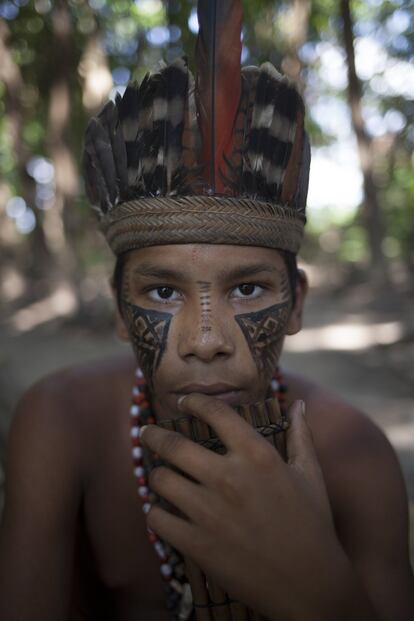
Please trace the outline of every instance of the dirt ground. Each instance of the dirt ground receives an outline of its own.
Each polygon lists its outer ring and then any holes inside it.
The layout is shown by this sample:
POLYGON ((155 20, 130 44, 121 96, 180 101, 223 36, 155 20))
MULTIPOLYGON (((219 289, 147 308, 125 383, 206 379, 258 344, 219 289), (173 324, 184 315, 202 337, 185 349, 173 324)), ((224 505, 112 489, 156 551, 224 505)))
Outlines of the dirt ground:
MULTIPOLYGON (((414 393, 413 385, 414 355, 414 335, 409 300, 403 304, 398 300, 382 298, 363 284, 346 291, 324 287, 314 286, 307 305, 304 328, 301 333, 286 340, 282 365, 321 383, 366 412, 385 432, 393 444, 400 461, 410 499, 412 532, 414 532, 414 393)), ((94 324, 56 319, 42 323, 33 329, 19 330, 12 325, 12 316, 7 315, 0 324, 0 450, 3 454, 13 408, 19 395, 33 382, 55 369, 123 351, 128 346, 117 341, 109 325, 99 321, 99 330, 94 329, 94 324)), ((412 538, 411 551, 414 560, 414 538, 412 538)), ((5 472, 0 470, 0 486, 5 472)))

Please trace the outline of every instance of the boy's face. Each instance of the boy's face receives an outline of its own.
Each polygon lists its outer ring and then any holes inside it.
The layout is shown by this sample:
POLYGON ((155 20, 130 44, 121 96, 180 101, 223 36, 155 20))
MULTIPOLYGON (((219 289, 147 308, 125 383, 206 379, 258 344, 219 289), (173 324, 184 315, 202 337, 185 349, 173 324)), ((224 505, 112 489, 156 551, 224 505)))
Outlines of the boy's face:
POLYGON ((191 392, 205 392, 234 405, 258 401, 265 398, 282 349, 285 334, 292 334, 300 330, 300 322, 305 286, 298 287, 296 304, 293 309, 287 270, 284 260, 277 250, 255 247, 205 244, 187 244, 150 247, 130 252, 125 263, 121 296, 123 320, 121 334, 131 340, 139 364, 151 389, 155 411, 158 417, 167 418, 177 416, 177 400, 180 395, 191 392))

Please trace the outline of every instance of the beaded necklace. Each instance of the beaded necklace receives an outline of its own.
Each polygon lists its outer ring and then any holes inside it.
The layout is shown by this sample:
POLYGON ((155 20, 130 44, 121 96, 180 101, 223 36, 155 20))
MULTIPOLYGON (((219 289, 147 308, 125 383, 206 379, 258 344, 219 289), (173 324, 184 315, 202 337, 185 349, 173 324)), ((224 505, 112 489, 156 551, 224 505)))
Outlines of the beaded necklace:
MULTIPOLYGON (((152 410, 146 382, 141 369, 137 367, 132 394, 132 403, 130 409, 132 452, 134 471, 138 486, 137 491, 142 503, 142 510, 146 514, 150 511, 152 504, 158 499, 148 486, 148 478, 150 470, 159 465, 160 461, 150 457, 148 452, 143 447, 140 440, 141 428, 148 424, 155 424, 156 420, 152 410)), ((184 561, 178 552, 165 542, 160 539, 151 529, 147 528, 148 539, 153 546, 160 561, 160 568, 161 574, 166 584, 167 606, 171 613, 171 621, 189 619, 192 613, 191 591, 185 575, 184 561)), ((287 388, 281 371, 278 367, 271 382, 272 396, 278 400, 282 415, 286 413, 286 398, 287 388)))

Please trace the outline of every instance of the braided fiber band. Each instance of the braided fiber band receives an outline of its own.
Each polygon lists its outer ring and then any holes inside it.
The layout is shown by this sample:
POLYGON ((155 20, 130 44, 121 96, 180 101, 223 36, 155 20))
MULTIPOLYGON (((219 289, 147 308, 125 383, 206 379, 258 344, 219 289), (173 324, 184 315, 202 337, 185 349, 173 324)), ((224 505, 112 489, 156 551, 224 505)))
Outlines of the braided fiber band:
POLYGON ((115 207, 101 219, 101 228, 111 248, 116 255, 138 248, 159 245, 194 243, 206 243, 256 246, 287 250, 297 254, 301 244, 306 217, 297 210, 247 198, 238 198, 211 196, 189 196, 169 197, 144 197, 123 203, 115 207))

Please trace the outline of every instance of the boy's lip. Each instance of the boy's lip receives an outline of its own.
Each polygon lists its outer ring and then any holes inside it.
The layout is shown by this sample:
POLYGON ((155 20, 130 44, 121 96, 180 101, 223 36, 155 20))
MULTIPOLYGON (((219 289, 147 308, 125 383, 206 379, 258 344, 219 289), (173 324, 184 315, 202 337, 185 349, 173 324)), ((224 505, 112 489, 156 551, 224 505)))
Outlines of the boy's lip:
POLYGON ((236 393, 241 391, 238 387, 229 384, 223 383, 217 383, 215 384, 210 384, 206 385, 202 384, 189 384, 179 388, 175 392, 180 395, 193 393, 195 392, 217 397, 220 395, 226 395, 230 393, 236 393))
POLYGON ((208 395, 223 401, 231 406, 236 406, 240 404, 241 394, 241 389, 231 385, 221 383, 219 384, 212 384, 208 385, 194 384, 188 385, 181 388, 174 393, 178 396, 180 396, 192 393, 199 393, 208 395))

